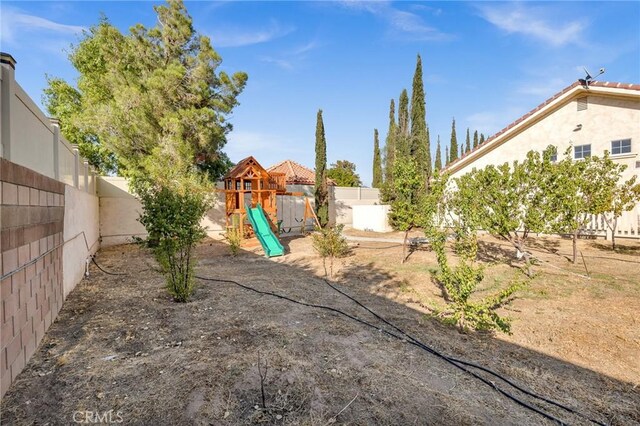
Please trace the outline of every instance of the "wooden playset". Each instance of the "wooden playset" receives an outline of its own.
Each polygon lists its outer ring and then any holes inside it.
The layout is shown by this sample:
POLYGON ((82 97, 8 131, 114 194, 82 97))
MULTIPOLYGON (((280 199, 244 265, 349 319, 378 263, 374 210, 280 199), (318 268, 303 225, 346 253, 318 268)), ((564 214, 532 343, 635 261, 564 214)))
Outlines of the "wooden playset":
MULTIPOLYGON (((261 233, 265 233, 266 223, 264 226, 259 222, 260 218, 251 213, 253 209, 260 209, 272 233, 279 234, 276 199, 277 195, 303 196, 303 193, 287 192, 286 185, 286 177, 284 173, 267 172, 257 161, 254 157, 250 156, 242 160, 224 176, 224 187, 226 211, 226 224, 227 230, 238 231, 243 239, 244 245, 250 245, 257 240, 262 243, 266 253, 268 248, 261 239, 267 235, 256 235, 256 226, 262 229, 261 233)), ((304 232, 304 224, 312 217, 317 224, 317 218, 307 199, 305 197, 305 212, 303 224, 301 228, 304 232)))

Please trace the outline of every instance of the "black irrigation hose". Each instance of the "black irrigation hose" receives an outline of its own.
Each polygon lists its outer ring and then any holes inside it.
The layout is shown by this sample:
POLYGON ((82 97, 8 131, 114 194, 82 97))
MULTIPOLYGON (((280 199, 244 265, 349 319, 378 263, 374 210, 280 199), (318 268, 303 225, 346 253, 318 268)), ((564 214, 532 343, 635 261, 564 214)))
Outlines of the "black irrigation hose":
MULTIPOLYGON (((490 369, 477 364, 452 357, 443 355, 448 360, 482 370, 502 380, 516 389, 528 395, 555 406, 563 409, 575 415, 598 425, 605 426, 604 424, 596 420, 592 419, 581 413, 571 408, 537 394, 522 387, 500 374, 490 369)), ((337 292, 343 295, 370 313, 378 319, 393 328, 424 349, 434 353, 436 352, 431 348, 384 318, 369 308, 353 297, 331 284, 327 279, 322 280, 330 287, 337 292)))
POLYGON ((115 273, 107 271, 100 266, 96 261, 94 256, 91 256, 91 259, 95 266, 101 271, 106 274, 116 276, 122 276, 127 275, 129 274, 123 273, 115 273))
MULTIPOLYGON (((520 405, 540 415, 561 425, 567 425, 563 421, 520 399, 499 387, 494 383, 480 376, 476 373, 464 367, 445 355, 427 346, 412 338, 412 340, 406 340, 401 336, 340 310, 332 307, 303 302, 272 292, 260 290, 240 283, 232 280, 219 279, 204 277, 196 275, 195 278, 207 281, 229 283, 258 294, 271 296, 304 306, 309 307, 327 310, 344 316, 359 323, 382 332, 399 340, 405 341, 434 355, 442 359, 461 370, 483 382, 508 398, 520 405)), ((409 337, 406 333, 384 320, 387 323, 409 337)), ((602 423, 589 419, 594 423, 604 426, 602 423)), ((364 307, 361 303, 357 302, 359 305, 364 307)), ((569 409, 571 413, 574 410, 569 409)), ((368 310, 373 313, 372 311, 365 307, 368 310)), ((356 300, 350 297, 351 300, 356 300)))
MULTIPOLYGON (((494 383, 482 377, 461 365, 464 365, 482 370, 502 380, 516 389, 528 395, 558 407, 600 426, 606 426, 605 424, 591 418, 571 408, 527 390, 516 384, 507 378, 492 370, 474 363, 447 356, 428 346, 376 313, 356 299, 331 284, 326 280, 322 280, 331 288, 349 299, 370 313, 375 317, 401 334, 399 335, 335 308, 328 306, 303 302, 272 292, 259 290, 236 281, 204 277, 196 275, 195 278, 207 281, 233 284, 250 291, 263 295, 267 295, 285 300, 303 306, 327 310, 344 316, 363 325, 377 330, 397 339, 411 344, 431 354, 440 358, 477 379, 491 387, 509 399, 526 408, 540 415, 561 425, 566 425, 563 421, 520 399, 499 387, 494 383), (407 340, 401 336, 406 336, 407 340)), ((104 270, 92 255, 91 260, 99 270, 106 274, 116 276, 129 275, 125 273, 115 273, 104 270)))

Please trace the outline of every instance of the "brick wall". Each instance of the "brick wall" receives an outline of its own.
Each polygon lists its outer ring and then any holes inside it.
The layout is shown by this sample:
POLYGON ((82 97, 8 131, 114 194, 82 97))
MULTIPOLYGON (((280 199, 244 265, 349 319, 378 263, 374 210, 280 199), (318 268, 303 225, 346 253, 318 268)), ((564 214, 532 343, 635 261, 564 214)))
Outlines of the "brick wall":
POLYGON ((0 332, 0 397, 4 395, 13 381, 33 354, 48 328, 55 319, 63 303, 62 243, 64 217, 65 189, 64 184, 4 159, 0 159, 1 201, 0 223, 1 251, 0 273, 1 277, 0 332))

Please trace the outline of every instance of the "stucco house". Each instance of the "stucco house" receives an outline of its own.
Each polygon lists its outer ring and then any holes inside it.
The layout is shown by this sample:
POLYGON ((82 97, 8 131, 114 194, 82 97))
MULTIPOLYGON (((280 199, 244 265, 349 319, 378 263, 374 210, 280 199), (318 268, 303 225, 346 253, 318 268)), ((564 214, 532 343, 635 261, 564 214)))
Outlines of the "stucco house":
MULTIPOLYGON (((640 173, 640 84, 629 84, 593 81, 586 85, 579 80, 553 96, 491 137, 484 143, 455 161, 446 168, 454 179, 476 168, 480 169, 490 164, 496 165, 524 159, 529 150, 543 151, 548 145, 555 145, 560 157, 569 147, 574 160, 593 155, 602 156, 607 150, 615 161, 627 166, 623 176, 625 180, 640 173)), ((625 213, 618 222, 617 237, 640 238, 640 204, 633 211, 625 213)), ((605 236, 607 229, 602 220, 594 217, 587 228, 595 234, 605 236)))

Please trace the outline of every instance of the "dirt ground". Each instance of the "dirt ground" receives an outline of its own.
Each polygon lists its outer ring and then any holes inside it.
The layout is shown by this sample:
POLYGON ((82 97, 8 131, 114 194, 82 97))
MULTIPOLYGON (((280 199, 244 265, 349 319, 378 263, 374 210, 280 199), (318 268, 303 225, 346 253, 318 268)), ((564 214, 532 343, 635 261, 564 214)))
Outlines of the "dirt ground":
MULTIPOLYGON (((150 253, 130 244, 100 250, 97 260, 104 270, 128 274, 119 276, 105 274, 92 266, 90 275, 73 290, 35 355, 2 400, 1 424, 70 424, 93 413, 111 413, 111 419, 126 424, 288 424, 410 425, 547 424, 551 422, 503 397, 491 387, 424 351, 329 311, 306 307, 245 290, 229 283, 200 281, 191 303, 175 304, 168 296, 150 253), (259 362, 265 374, 263 406, 259 362)), ((580 241, 584 262, 572 266, 563 255, 570 253, 570 242, 559 238, 537 239, 534 253, 543 261, 527 289, 502 313, 513 318, 513 335, 462 334, 427 316, 433 307, 444 304, 440 289, 431 281, 430 272, 436 266, 434 253, 424 249, 413 253, 406 264, 400 264, 402 248, 395 244, 363 242, 353 248, 351 255, 337 262, 334 280, 341 289, 437 350, 490 367, 531 390, 554 399, 604 423, 616 425, 640 424, 640 329, 637 316, 640 311, 640 244, 626 244, 622 252, 611 252, 603 241, 580 241)), ((231 280, 309 303, 328 305, 374 323, 375 318, 322 282, 323 268, 308 238, 283 239, 289 255, 268 260, 257 250, 230 257, 227 245, 209 240, 198 248, 198 275, 231 280)), ((494 291, 518 274, 518 264, 509 265, 513 252, 504 242, 483 237, 481 258, 487 265, 487 277, 481 295, 494 291)), ((572 424, 587 424, 583 419, 536 401, 492 378, 498 386, 572 424)))

